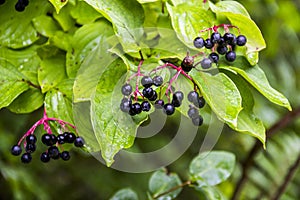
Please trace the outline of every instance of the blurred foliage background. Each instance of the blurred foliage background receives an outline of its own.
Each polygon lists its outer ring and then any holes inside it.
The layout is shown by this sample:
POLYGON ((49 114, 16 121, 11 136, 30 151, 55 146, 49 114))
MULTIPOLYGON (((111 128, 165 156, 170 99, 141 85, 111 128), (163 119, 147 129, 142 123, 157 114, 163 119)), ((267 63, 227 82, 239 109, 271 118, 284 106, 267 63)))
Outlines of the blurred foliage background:
MULTIPOLYGON (((30 165, 21 164, 19 157, 13 157, 10 153, 10 149, 33 123, 41 117, 42 109, 27 115, 16 115, 3 108, 0 113, 0 199, 109 199, 116 191, 125 187, 130 187, 138 193, 140 199, 146 199, 146 193, 148 186, 148 180, 152 173, 135 174, 127 173, 108 168, 91 156, 81 151, 72 151, 72 157, 69 162, 57 161, 52 161, 46 164, 40 162, 36 152, 30 165)), ((300 107, 300 22, 300 1, 296 0, 240 0, 261 30, 267 43, 267 48, 261 52, 259 64, 265 72, 272 86, 284 94, 290 101, 294 110, 300 107)), ((248 172, 248 178, 237 199, 271 199, 282 184, 289 169, 300 155, 300 119, 295 116, 287 126, 273 134, 267 141, 267 149, 264 150, 260 147, 248 172)), ((248 135, 237 134, 226 126, 214 149, 232 151, 237 157, 237 165, 234 173, 230 180, 218 186, 221 191, 230 199, 235 189, 242 172, 243 163, 256 140, 248 135)), ((256 100, 255 110, 268 128, 279 122, 287 114, 287 110, 270 103, 260 95, 253 90, 256 100)), ((150 150, 168 142, 173 137, 176 124, 176 120, 180 120, 178 115, 170 119, 162 131, 153 138, 137 139, 133 149, 150 150)), ((187 168, 193 157, 197 155, 204 136, 202 134, 207 127, 202 127, 193 143, 180 159, 167 167, 169 171, 177 172, 183 180, 187 179, 187 168)), ((300 174, 298 169, 289 183, 281 199, 300 199, 300 174)), ((198 193, 186 186, 177 199, 201 199, 198 193)))

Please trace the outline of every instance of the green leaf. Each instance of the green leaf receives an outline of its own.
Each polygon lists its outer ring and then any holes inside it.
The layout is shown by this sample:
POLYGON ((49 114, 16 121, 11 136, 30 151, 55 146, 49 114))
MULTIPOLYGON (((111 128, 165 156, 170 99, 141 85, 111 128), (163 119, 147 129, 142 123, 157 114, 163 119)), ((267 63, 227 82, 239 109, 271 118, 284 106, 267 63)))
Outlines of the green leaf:
POLYGON ((218 184, 224 181, 230 176, 233 171, 235 164, 235 155, 229 152, 221 151, 212 151, 210 152, 205 152, 201 153, 193 159, 189 167, 190 177, 191 175, 191 180, 197 182, 197 183, 199 187, 208 186, 213 186, 218 184))
POLYGON ((62 8, 68 3, 68 0, 63 0, 65 1, 59 0, 49 0, 53 6, 54 6, 57 13, 59 13, 62 8))
MULTIPOLYGON (((96 92, 91 100, 91 117, 94 133, 100 146, 102 156, 109 167, 112 164, 114 155, 124 148, 132 147, 138 126, 145 120, 146 120, 147 114, 141 114, 133 118, 129 115, 121 111, 119 107, 122 96, 121 91, 120 93, 121 83, 125 82, 127 67, 121 59, 118 59, 108 66, 105 71, 101 74, 96 90, 96 92)), ((87 145, 88 141, 86 141, 87 145)))
POLYGON ((257 65, 253 66, 250 66, 248 62, 241 58, 236 60, 232 66, 221 67, 228 70, 233 70, 239 74, 245 79, 255 88, 270 101, 278 105, 285 107, 289 110, 291 110, 292 109, 287 98, 276 90, 270 86, 270 85, 265 74, 261 68, 257 65))
POLYGON ((116 192, 109 200, 138 200, 138 198, 137 194, 133 190, 129 188, 124 188, 126 189, 122 189, 116 192))
POLYGON ((36 41, 40 38, 40 36, 34 27, 32 23, 32 19, 36 17, 41 15, 45 15, 51 6, 50 4, 46 2, 42 3, 38 0, 32 0, 23 12, 16 12, 15 7, 16 2, 12 1, 6 1, 6 3, 0 6, 0 45, 9 47, 14 48, 21 48, 30 45, 36 41))
POLYGON ((235 127, 237 126, 237 118, 239 113, 242 109, 242 99, 238 90, 235 84, 226 75, 222 73, 217 73, 219 74, 213 76, 209 74, 204 72, 200 72, 196 70, 191 70, 190 74, 193 78, 195 82, 200 89, 202 94, 209 105, 214 112, 220 120, 224 121, 228 124, 230 124, 235 127))
POLYGON ((157 198, 155 197, 163 193, 168 191, 173 188, 182 184, 182 183, 178 175, 175 173, 166 174, 166 171, 164 170, 160 170, 153 173, 149 181, 149 190, 151 193, 153 198, 160 200, 168 200, 176 198, 181 191, 182 189, 181 187, 164 195, 157 198))
POLYGON ((196 190, 198 190, 203 193, 204 193, 207 199, 212 200, 225 200, 225 199, 217 188, 210 186, 204 186, 200 187, 196 187, 196 190))
POLYGON ((227 74, 231 80, 233 80, 235 84, 238 88, 242 97, 242 104, 243 110, 239 113, 237 127, 232 126, 229 124, 230 127, 239 132, 251 135, 251 136, 255 137, 261 141, 264 147, 265 147, 266 134, 265 133, 265 128, 262 121, 255 115, 253 111, 254 101, 253 96, 249 87, 245 81, 239 76, 232 73, 227 73, 227 74))
POLYGON ((125 0, 127 1, 119 0, 113 0, 109 1, 103 0, 84 0, 102 14, 106 18, 112 23, 116 34, 125 52, 139 52, 140 48, 138 43, 140 38, 143 34, 143 30, 142 28, 144 21, 144 15, 143 8, 137 1, 133 0, 125 0))
POLYGON ((222 13, 227 12, 244 15, 245 16, 249 18, 251 17, 245 8, 245 7, 238 2, 236 1, 219 1, 218 3, 214 4, 209 1, 210 8, 211 8, 213 12, 218 13, 222 13))
POLYGON ((43 15, 42 15, 33 19, 32 21, 35 28, 41 35, 48 37, 50 37, 54 35, 56 31, 61 30, 60 26, 54 21, 52 17, 43 15))
POLYGON ((4 107, 6 107, 12 103, 14 99, 15 99, 22 93, 27 90, 28 90, 29 87, 25 80, 25 76, 22 75, 14 66, 9 63, 2 60, 0 60, 0 75, 1 73, 0 80, 0 109, 4 107))
POLYGON ((47 92, 49 90, 54 87, 61 81, 66 77, 65 68, 65 56, 63 55, 55 55, 57 56, 45 59, 41 62, 41 66, 38 71, 38 80, 41 87, 43 93, 47 92))
POLYGON ((44 102, 44 96, 39 89, 34 88, 30 88, 30 89, 26 91, 20 95, 9 105, 8 109, 13 112, 16 113, 22 114, 26 113, 30 113, 36 110, 42 106, 44 102))
POLYGON ((103 16, 92 7, 85 2, 83 1, 78 1, 74 9, 72 9, 70 13, 73 18, 75 19, 78 24, 85 24, 92 23, 97 19, 102 17, 103 16))
POLYGON ((92 66, 94 68, 101 68, 105 63, 105 58, 106 52, 109 47, 106 41, 109 36, 113 34, 113 31, 110 24, 103 20, 92 24, 88 24, 83 26, 76 31, 72 39, 71 47, 67 53, 67 73, 69 77, 75 77, 79 68, 82 64, 84 60, 86 64, 82 66, 85 68, 85 65, 90 65, 86 67, 92 66))
POLYGON ((71 29, 75 27, 75 21, 70 14, 70 13, 74 8, 74 6, 70 4, 69 4, 62 9, 61 9, 59 13, 55 13, 53 14, 53 18, 57 21, 65 32, 70 31, 70 32, 73 30, 71 29))
POLYGON ((210 10, 206 10, 201 7, 202 6, 189 5, 188 3, 180 4, 175 7, 167 3, 166 5, 169 13, 171 17, 172 25, 179 39, 190 48, 194 48, 193 41, 195 37, 199 36, 200 30, 210 27, 215 24, 215 18, 213 14, 210 10))

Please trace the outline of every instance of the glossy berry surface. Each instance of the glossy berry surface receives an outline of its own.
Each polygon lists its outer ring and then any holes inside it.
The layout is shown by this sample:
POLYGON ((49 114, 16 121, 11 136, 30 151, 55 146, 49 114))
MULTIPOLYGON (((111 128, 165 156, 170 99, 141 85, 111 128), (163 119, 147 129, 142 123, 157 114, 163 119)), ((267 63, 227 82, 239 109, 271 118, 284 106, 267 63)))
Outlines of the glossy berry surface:
POLYGON ((21 154, 22 150, 22 148, 18 145, 14 145, 11 149, 11 154, 17 156, 21 154))
POLYGON ((209 49, 213 48, 214 44, 212 43, 211 39, 206 39, 205 42, 205 46, 208 50, 209 49))
POLYGON ((212 61, 212 62, 217 63, 218 63, 219 59, 219 55, 217 53, 213 52, 209 55, 209 59, 213 60, 212 61))
POLYGON ((219 45, 217 48, 217 52, 222 55, 224 55, 228 50, 227 46, 225 46, 219 45))
POLYGON ((77 147, 83 147, 85 142, 84 143, 84 139, 82 137, 78 136, 78 138, 77 136, 74 142, 74 145, 77 147))
POLYGON ((194 103, 194 105, 200 108, 203 108, 205 106, 206 102, 204 98, 202 97, 204 96, 202 96, 198 98, 197 102, 194 103))
POLYGON ((183 70, 183 71, 187 72, 191 71, 191 70, 193 67, 194 62, 194 58, 191 56, 186 56, 181 63, 181 67, 183 70))
POLYGON ((192 123, 196 126, 201 126, 203 123, 203 119, 201 115, 198 115, 198 117, 192 118, 192 123))
POLYGON ((57 140, 58 144, 64 144, 65 142, 65 138, 63 134, 59 134, 57 137, 57 140))
POLYGON ((156 100, 154 104, 155 108, 160 109, 162 109, 164 105, 164 101, 161 99, 157 100, 156 100))
POLYGON ((150 111, 151 107, 151 104, 147 101, 143 101, 141 104, 142 111, 147 111, 145 112, 150 111))
POLYGON ((176 91, 173 95, 173 99, 178 101, 182 101, 184 99, 184 95, 183 92, 179 91, 176 91))
POLYGON ((35 144, 37 140, 36 136, 32 134, 28 135, 26 138, 26 142, 29 144, 35 144))
POLYGON ((141 113, 142 112, 142 108, 140 104, 141 103, 135 102, 137 103, 132 104, 130 111, 131 116, 132 115, 135 115, 141 113))
POLYGON ((24 153, 21 157, 21 161, 24 163, 30 163, 32 159, 32 157, 30 153, 24 153))
POLYGON ((55 146, 51 146, 50 148, 49 146, 48 153, 50 158, 57 159, 58 156, 59 158, 59 149, 55 146))
POLYGON ((153 91, 153 93, 152 97, 148 98, 150 101, 155 101, 157 99, 157 95, 156 91, 153 91))
POLYGON ((171 104, 175 107, 180 107, 182 102, 178 100, 174 99, 171 101, 171 104))
POLYGON ((131 94, 132 92, 132 86, 130 84, 126 84, 122 86, 121 90, 122 94, 127 96, 131 94))
POLYGON ((141 84, 146 88, 148 88, 152 86, 153 84, 153 79, 149 76, 144 76, 141 80, 141 84))
POLYGON ((225 57, 227 61, 231 62, 235 61, 236 57, 236 53, 234 51, 230 51, 226 53, 225 57))
POLYGON ((144 97, 149 99, 150 98, 154 95, 154 90, 150 87, 148 88, 144 88, 142 92, 142 93, 144 97))
POLYGON ((196 48, 200 48, 204 47, 205 42, 203 38, 201 37, 196 37, 193 42, 193 43, 196 48))
POLYGON ((69 132, 65 132, 64 134, 65 140, 65 142, 69 143, 73 143, 75 141, 76 137, 74 133, 69 132))
POLYGON ((175 111, 175 109, 174 105, 173 105, 169 103, 168 103, 163 106, 164 110, 163 108, 164 113, 168 115, 172 115, 175 111))
POLYGON ((153 84, 156 86, 161 86, 163 83, 163 78, 160 76, 157 76, 153 77, 153 84))
POLYGON ((27 153, 33 153, 36 149, 36 145, 34 144, 27 143, 25 149, 27 153))
POLYGON ((60 158, 61 156, 62 160, 66 161, 70 159, 70 155, 68 151, 64 151, 60 153, 60 158))
POLYGON ((40 160, 45 163, 50 161, 50 157, 48 153, 44 152, 43 152, 40 157, 40 160))
POLYGON ((5 0, 0 0, 0 5, 4 4, 5 2, 5 0))
POLYGON ((121 104, 120 102, 120 107, 121 111, 122 111, 126 113, 128 113, 130 110, 132 103, 133 102, 129 99, 125 98, 123 98, 121 104))
POLYGON ((236 39, 236 44, 239 46, 244 46, 246 44, 247 40, 245 36, 243 35, 239 35, 236 39))
POLYGON ((236 36, 234 34, 230 33, 225 33, 223 36, 224 39, 227 44, 231 45, 235 45, 236 43, 236 36))
POLYGON ((212 32, 211 38, 211 42, 214 43, 218 43, 221 39, 221 34, 218 32, 214 32, 213 34, 212 32))
POLYGON ((212 60, 208 58, 204 58, 200 63, 202 68, 204 69, 208 69, 211 68, 212 64, 212 60))
POLYGON ((199 112, 198 109, 194 108, 195 107, 190 107, 188 111, 188 116, 192 119, 197 118, 199 116, 199 112))
POLYGON ((53 134, 49 134, 45 133, 47 134, 43 134, 42 139, 41 139, 43 144, 48 145, 46 146, 51 146, 55 144, 57 142, 56 138, 53 134))
POLYGON ((189 91, 188 97, 188 101, 194 103, 194 102, 198 102, 199 96, 199 94, 195 91, 191 91, 190 93, 189 91))

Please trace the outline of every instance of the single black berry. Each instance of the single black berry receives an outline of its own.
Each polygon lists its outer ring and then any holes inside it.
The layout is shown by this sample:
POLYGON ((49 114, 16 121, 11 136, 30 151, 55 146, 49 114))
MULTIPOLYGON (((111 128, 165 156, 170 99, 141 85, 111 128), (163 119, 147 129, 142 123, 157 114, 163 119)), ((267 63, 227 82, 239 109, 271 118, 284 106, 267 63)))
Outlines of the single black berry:
POLYGON ((201 115, 197 116, 199 117, 193 118, 192 119, 192 123, 196 126, 201 126, 203 123, 203 119, 201 115))
POLYGON ((163 106, 164 110, 163 108, 164 113, 168 115, 172 115, 175 111, 175 109, 174 105, 173 105, 169 103, 168 103, 163 106))
POLYGON ((57 141, 56 137, 54 136, 56 135, 45 133, 47 134, 43 134, 42 139, 42 143, 48 146, 50 146, 54 145, 57 141))
POLYGON ((147 111, 145 112, 150 111, 151 107, 151 105, 148 101, 144 101, 141 103, 142 111, 147 111))
POLYGON ((180 107, 182 102, 178 100, 174 99, 171 101, 172 106, 173 104, 174 106, 175 107, 180 107))
POLYGON ((130 110, 132 103, 133 102, 129 99, 125 98, 123 98, 120 104, 120 107, 121 111, 126 112, 124 113, 128 113, 130 110))
POLYGON ((65 142, 69 143, 73 143, 75 141, 76 137, 76 135, 74 133, 70 132, 66 132, 64 133, 65 141, 65 142))
POLYGON ((56 146, 52 146, 48 148, 48 153, 49 157, 55 159, 59 158, 59 154, 60 154, 59 150, 56 146))
POLYGON ((162 109, 164 105, 164 101, 161 99, 157 100, 156 100, 154 104, 155 108, 160 109, 162 109))
POLYGON ((141 80, 141 84, 146 88, 148 88, 152 86, 153 84, 153 79, 149 76, 144 76, 141 80))
POLYGON ((34 144, 27 143, 25 149, 27 153, 33 153, 36 149, 36 145, 34 144))
POLYGON ((70 159, 70 155, 68 151, 64 151, 60 153, 60 158, 61 156, 62 160, 66 161, 70 159))
POLYGON ((219 32, 215 32, 213 33, 212 33, 211 37, 211 41, 213 44, 218 43, 221 39, 221 34, 219 32))
POLYGON ((22 148, 18 145, 14 145, 11 149, 11 154, 17 156, 21 154, 22 150, 22 148))
POLYGON ((197 118, 199 116, 199 112, 198 109, 194 108, 195 107, 190 107, 187 114, 188 114, 188 116, 192 119, 197 118))
POLYGON ((176 91, 173 95, 173 99, 180 101, 182 101, 184 99, 184 95, 183 92, 179 91, 176 91))
POLYGON ((212 43, 211 39, 206 39, 205 42, 204 46, 208 49, 209 49, 213 48, 214 44, 212 43))
POLYGON ((161 86, 163 83, 163 78, 160 76, 157 76, 153 77, 153 82, 155 86, 161 86))
POLYGON ((0 5, 4 4, 5 2, 5 0, 0 0, 0 5))
POLYGON ((219 55, 217 53, 213 52, 209 55, 209 59, 211 59, 214 63, 218 63, 219 59, 219 55))
POLYGON ((224 55, 228 50, 227 46, 219 45, 217 48, 217 52, 222 55, 224 55))
POLYGON ((232 62, 236 59, 236 53, 234 51, 230 51, 226 53, 225 57, 227 61, 232 62))
POLYGON ((20 12, 24 11, 26 6, 18 2, 15 4, 15 10, 19 12, 20 12))
POLYGON ((127 96, 131 94, 132 92, 132 86, 130 84, 126 84, 122 86, 121 90, 122 94, 127 96))
POLYGON ((83 147, 83 146, 85 142, 83 138, 79 136, 77 137, 76 138, 74 142, 74 145, 77 147, 83 147))
POLYGON ((236 36, 234 34, 230 33, 225 33, 223 36, 224 39, 227 44, 231 45, 231 46, 236 44, 237 40, 236 42, 236 36))
POLYGON ((144 97, 149 99, 150 98, 154 95, 154 90, 150 87, 148 88, 144 88, 142 92, 142 93, 144 97))
POLYGON ((140 104, 141 103, 135 102, 137 103, 132 104, 130 111, 130 113, 128 114, 134 115, 138 114, 142 112, 142 108, 140 104))
POLYGON ((60 144, 64 144, 65 142, 65 138, 63 134, 59 134, 57 137, 57 142, 60 144))
POLYGON ((194 105, 200 108, 203 108, 204 107, 206 102, 203 96, 199 97, 197 102, 194 102, 194 105))
POLYGON ((208 58, 204 58, 200 63, 202 68, 205 69, 209 69, 212 65, 212 60, 208 58))
POLYGON ((244 46, 246 44, 247 40, 247 39, 244 35, 240 35, 235 39, 237 40, 236 43, 238 46, 244 46))
POLYGON ((32 157, 30 153, 24 153, 21 157, 21 161, 24 163, 30 163, 32 159, 32 157))
POLYGON ((184 72, 188 72, 192 70, 191 69, 193 68, 194 61, 194 58, 191 56, 186 56, 181 63, 181 67, 184 72))
POLYGON ((157 98, 157 93, 158 92, 154 91, 152 97, 148 98, 150 101, 155 101, 157 98))
POLYGON ((219 41, 216 43, 219 45, 226 45, 226 44, 225 40, 222 36, 219 41))
POLYGON ((201 37, 197 37, 195 38, 193 43, 196 48, 200 48, 204 47, 205 42, 203 38, 201 37))
POLYGON ((199 96, 199 94, 195 91, 191 91, 190 93, 189 91, 188 97, 188 101, 194 103, 194 102, 198 102, 199 96))
POLYGON ((31 134, 27 136, 26 139, 27 144, 35 144, 37 140, 36 136, 32 134, 31 134))
POLYGON ((43 152, 40 157, 40 160, 45 163, 50 161, 50 157, 48 153, 44 152, 43 152))

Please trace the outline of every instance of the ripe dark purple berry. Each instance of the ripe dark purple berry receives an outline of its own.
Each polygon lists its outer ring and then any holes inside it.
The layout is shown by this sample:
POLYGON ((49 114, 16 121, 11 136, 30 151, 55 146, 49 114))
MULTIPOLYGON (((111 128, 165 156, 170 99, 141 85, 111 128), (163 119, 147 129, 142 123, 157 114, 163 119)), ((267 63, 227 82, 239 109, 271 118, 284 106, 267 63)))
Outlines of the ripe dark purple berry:
POLYGON ((191 69, 193 68, 194 61, 194 58, 191 56, 186 56, 181 63, 181 67, 184 72, 188 72, 192 70, 191 69))
POLYGON ((26 139, 27 144, 35 144, 37 140, 36 136, 32 134, 31 134, 27 136, 26 139))
POLYGON ((163 78, 160 76, 156 76, 154 77, 153 78, 153 84, 158 87, 159 85, 160 87, 163 83, 163 78))
POLYGON ((27 143, 25 149, 27 153, 33 153, 36 149, 36 145, 34 144, 27 143))
POLYGON ((199 116, 199 112, 198 109, 194 108, 195 107, 190 107, 187 114, 188 114, 188 116, 192 119, 197 118, 199 116))
POLYGON ((0 5, 4 4, 5 2, 5 0, 0 0, 0 5))
POLYGON ((50 148, 49 146, 48 153, 49 157, 55 159, 59 158, 59 153, 60 153, 58 148, 55 146, 51 146, 50 148))
POLYGON ((160 99, 156 101, 155 102, 154 104, 155 108, 160 109, 162 109, 164 105, 164 101, 161 99, 160 99))
POLYGON ((203 96, 202 96, 200 97, 199 97, 197 102, 196 102, 193 104, 199 108, 203 108, 204 107, 206 102, 203 96))
POLYGON ((70 159, 70 155, 68 151, 64 151, 60 153, 60 158, 61 156, 62 160, 66 161, 70 159))
POLYGON ((79 136, 75 139, 74 144, 76 147, 83 147, 85 142, 83 138, 79 136))
POLYGON ((227 61, 232 62, 236 59, 236 53, 234 51, 230 51, 226 53, 225 57, 227 61))
POLYGON ((211 41, 213 44, 218 43, 221 39, 221 34, 219 32, 215 32, 213 33, 212 33, 211 37, 211 41))
POLYGON ((153 84, 153 79, 149 76, 144 76, 141 80, 141 84, 146 88, 148 88, 152 86, 153 84))
POLYGON ((154 95, 154 90, 150 87, 146 88, 144 88, 142 92, 142 93, 144 97, 149 99, 150 98, 154 95))
POLYGON ((47 134, 43 134, 42 139, 41 139, 43 144, 48 145, 46 146, 51 146, 55 144, 57 141, 56 137, 54 136, 56 135, 45 133, 47 134))
POLYGON ((164 113, 168 115, 172 115, 175 111, 175 109, 174 105, 173 105, 169 103, 168 103, 163 106, 164 110, 163 108, 164 113))
POLYGON ((223 36, 224 39, 227 44, 231 45, 231 46, 236 44, 237 40, 236 42, 236 36, 234 34, 230 33, 225 33, 223 36))
POLYGON ((188 97, 188 101, 192 103, 197 102, 198 102, 199 96, 199 94, 195 91, 191 91, 190 93, 189 91, 188 97))
POLYGON ((151 105, 148 101, 144 101, 141 103, 142 111, 147 111, 145 112, 150 111, 151 107, 151 105))
POLYGON ((22 148, 18 145, 14 145, 11 149, 11 154, 17 156, 21 154, 22 150, 22 148))
POLYGON ((236 43, 238 46, 243 46, 247 43, 247 39, 244 35, 240 35, 235 39, 237 40, 236 43))
POLYGON ((214 45, 211 40, 212 39, 206 39, 205 42, 204 46, 208 49, 212 49, 214 45))
POLYGON ((69 132, 65 132, 64 134, 65 140, 65 142, 69 143, 73 143, 75 141, 76 137, 74 133, 69 132))
POLYGON ((126 84, 122 86, 121 91, 123 95, 127 96, 131 94, 132 92, 132 86, 130 84, 126 84))
POLYGON ((203 38, 201 37, 197 37, 195 38, 193 43, 196 48, 200 48, 204 47, 205 42, 203 38))
POLYGON ((204 69, 208 69, 211 68, 212 64, 212 60, 208 58, 204 58, 200 63, 202 68, 204 69))
POLYGON ((180 107, 182 102, 175 99, 173 99, 171 103, 173 105, 175 106, 173 107, 180 107))
POLYGON ((224 55, 228 50, 227 46, 219 45, 217 48, 217 52, 222 55, 224 55))
POLYGON ((138 114, 142 112, 142 108, 140 103, 136 102, 137 103, 132 104, 131 110, 134 114, 138 114))
POLYGON ((203 119, 201 115, 197 115, 199 116, 195 118, 192 118, 192 123, 196 126, 201 126, 203 123, 203 119))
POLYGON ((154 91, 152 97, 148 98, 148 100, 153 101, 155 101, 157 99, 157 95, 156 91, 154 91))
POLYGON ((19 12, 20 12, 24 11, 26 6, 18 2, 15 4, 15 10, 19 12))
POLYGON ((213 52, 209 55, 209 59, 211 59, 214 63, 218 63, 219 59, 219 55, 217 53, 213 52))
POLYGON ((50 157, 48 153, 44 152, 43 152, 40 157, 40 160, 45 163, 50 161, 50 157))
POLYGON ((31 154, 29 153, 25 153, 21 156, 21 160, 24 164, 25 162, 26 164, 31 162, 32 158, 31 154))
POLYGON ((121 111, 126 112, 124 113, 128 113, 130 110, 132 103, 133 102, 129 99, 125 98, 123 98, 120 104, 120 107, 121 111))
POLYGON ((65 138, 63 134, 59 134, 57 137, 57 142, 60 144, 64 144, 65 142, 65 138))

